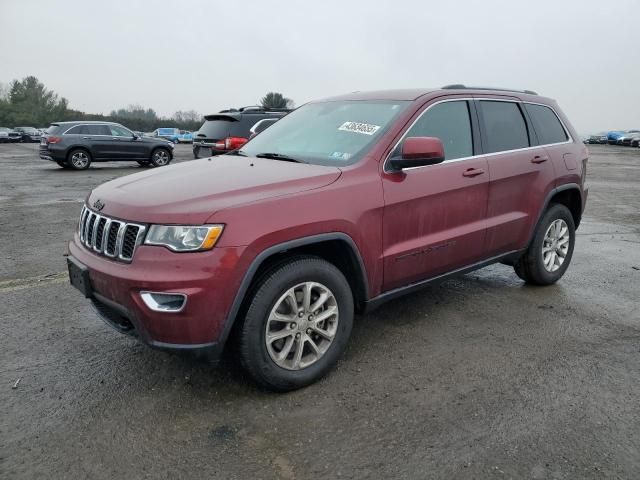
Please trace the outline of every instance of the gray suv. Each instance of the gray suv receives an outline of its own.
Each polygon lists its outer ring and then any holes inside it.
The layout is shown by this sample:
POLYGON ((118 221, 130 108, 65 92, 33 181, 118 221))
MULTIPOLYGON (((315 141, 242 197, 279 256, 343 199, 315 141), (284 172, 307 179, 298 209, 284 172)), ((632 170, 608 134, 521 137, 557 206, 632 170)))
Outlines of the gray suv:
POLYGON ((40 143, 40 158, 56 162, 60 167, 81 170, 87 169, 92 162, 109 161, 135 161, 142 166, 149 166, 158 167, 168 165, 173 157, 173 144, 164 139, 146 137, 142 137, 120 124, 109 122, 74 121, 54 123, 42 137, 40 143))

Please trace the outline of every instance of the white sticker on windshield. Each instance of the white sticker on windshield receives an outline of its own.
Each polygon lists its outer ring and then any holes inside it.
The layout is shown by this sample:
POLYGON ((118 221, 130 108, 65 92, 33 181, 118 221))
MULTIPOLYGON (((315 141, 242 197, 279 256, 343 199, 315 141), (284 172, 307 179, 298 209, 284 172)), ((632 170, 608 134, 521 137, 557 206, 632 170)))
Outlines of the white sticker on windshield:
POLYGON ((348 121, 342 124, 337 130, 359 133, 367 135, 373 135, 381 127, 379 126, 365 123, 353 122, 348 121))

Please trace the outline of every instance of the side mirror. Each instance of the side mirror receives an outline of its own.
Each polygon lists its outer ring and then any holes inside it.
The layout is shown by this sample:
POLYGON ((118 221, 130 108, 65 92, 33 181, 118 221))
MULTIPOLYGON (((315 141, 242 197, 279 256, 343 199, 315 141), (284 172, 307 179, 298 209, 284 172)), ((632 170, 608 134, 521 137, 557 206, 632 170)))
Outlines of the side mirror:
POLYGON ((133 133, 132 136, 133 140, 137 140, 141 137, 137 134, 133 133))
POLYGON ((390 157, 390 164, 393 170, 399 171, 403 169, 408 168, 437 164, 443 162, 445 158, 444 147, 440 139, 433 137, 409 137, 404 139, 401 150, 401 156, 390 157))

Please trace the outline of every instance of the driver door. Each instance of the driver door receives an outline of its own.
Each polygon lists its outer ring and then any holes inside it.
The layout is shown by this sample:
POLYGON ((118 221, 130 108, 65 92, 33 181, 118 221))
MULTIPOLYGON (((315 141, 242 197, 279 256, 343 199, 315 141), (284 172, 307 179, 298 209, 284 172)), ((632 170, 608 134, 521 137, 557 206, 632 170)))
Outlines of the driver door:
POLYGON ((146 158, 144 142, 131 131, 119 125, 108 125, 111 135, 111 144, 113 149, 112 151, 111 158, 118 160, 132 160, 146 158))
POLYGON ((439 164, 407 169, 400 172, 384 172, 382 180, 385 203, 383 221, 384 290, 391 290, 475 263, 483 259, 487 214, 489 175, 487 160, 482 157, 474 157, 474 153, 479 151, 479 139, 477 123, 473 104, 466 100, 444 100, 428 105, 404 134, 396 149, 400 148, 405 137, 437 137, 442 141, 445 151, 445 161, 439 164))

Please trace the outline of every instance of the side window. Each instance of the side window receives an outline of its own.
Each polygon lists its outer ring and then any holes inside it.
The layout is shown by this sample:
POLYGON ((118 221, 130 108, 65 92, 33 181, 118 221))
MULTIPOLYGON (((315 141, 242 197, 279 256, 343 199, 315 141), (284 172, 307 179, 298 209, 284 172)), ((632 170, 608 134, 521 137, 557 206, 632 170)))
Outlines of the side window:
POLYGON ((449 160, 473 156, 473 145, 471 124, 468 103, 464 101, 450 101, 437 104, 427 110, 408 131, 405 137, 437 137, 442 141, 445 152, 445 160, 449 160))
POLYGON ((481 116, 485 127, 488 145, 486 147, 488 153, 498 152, 530 147, 529 137, 526 124, 518 103, 513 102, 497 101, 480 101, 481 116))
POLYGON ((70 129, 64 134, 66 135, 87 134, 87 130, 85 125, 76 125, 70 129))
POLYGON ((549 108, 545 106, 532 104, 525 104, 525 107, 531 119, 532 123, 541 145, 565 142, 569 139, 564 128, 554 112, 549 108))
POLYGON ((130 137, 132 136, 132 132, 123 127, 115 125, 108 125, 108 127, 112 136, 126 137, 130 137))
POLYGON ((87 125, 86 127, 88 131, 87 133, 91 135, 107 135, 107 136, 111 134, 109 128, 105 125, 99 125, 94 124, 90 125, 87 125))

